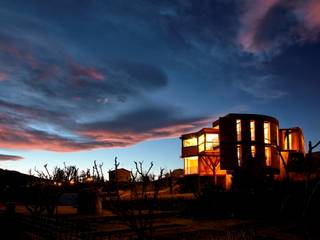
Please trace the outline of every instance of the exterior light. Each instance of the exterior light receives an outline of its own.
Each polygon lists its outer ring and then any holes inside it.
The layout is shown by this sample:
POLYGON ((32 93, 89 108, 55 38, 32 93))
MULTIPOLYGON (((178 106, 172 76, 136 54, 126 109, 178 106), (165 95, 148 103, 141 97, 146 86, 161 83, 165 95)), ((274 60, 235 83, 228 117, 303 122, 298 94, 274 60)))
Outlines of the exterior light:
POLYGON ((86 182, 92 182, 93 180, 93 178, 91 177, 87 177, 86 182))

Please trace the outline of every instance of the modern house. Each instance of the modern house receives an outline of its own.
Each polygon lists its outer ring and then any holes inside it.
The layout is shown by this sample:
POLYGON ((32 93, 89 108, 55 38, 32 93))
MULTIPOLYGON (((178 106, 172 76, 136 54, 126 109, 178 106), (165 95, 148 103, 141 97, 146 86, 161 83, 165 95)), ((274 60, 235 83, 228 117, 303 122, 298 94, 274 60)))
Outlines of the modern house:
POLYGON ((271 174, 279 179, 284 178, 286 173, 285 169, 292 156, 304 156, 305 152, 304 147, 304 137, 301 129, 297 127, 285 129, 280 129, 278 120, 269 116, 253 114, 234 114, 232 113, 220 118, 213 123, 211 128, 204 128, 197 132, 182 135, 182 152, 181 156, 184 161, 184 171, 185 177, 200 177, 213 178, 215 183, 221 186, 225 189, 229 189, 231 185, 232 175, 236 170, 250 168, 253 164, 255 169, 267 174, 271 174))

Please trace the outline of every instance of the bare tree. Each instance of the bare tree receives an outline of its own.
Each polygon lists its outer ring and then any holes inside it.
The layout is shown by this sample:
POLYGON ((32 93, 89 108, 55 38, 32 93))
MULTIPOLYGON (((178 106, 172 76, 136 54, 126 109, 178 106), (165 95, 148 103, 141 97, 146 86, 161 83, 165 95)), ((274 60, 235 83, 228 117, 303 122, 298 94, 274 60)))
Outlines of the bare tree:
MULTIPOLYGON (((130 199, 124 199, 118 193, 116 200, 112 204, 114 212, 125 220, 128 225, 136 235, 140 239, 151 239, 153 234, 154 228, 153 229, 154 219, 154 213, 163 176, 164 176, 164 169, 160 168, 160 172, 157 178, 153 175, 152 177, 150 173, 153 166, 152 161, 147 169, 148 170, 144 170, 143 162, 134 162, 135 166, 135 173, 131 172, 131 192, 130 199)), ((117 171, 119 164, 115 158, 115 168, 117 171)))
POLYGON ((24 198, 26 207, 32 215, 41 215, 46 209, 48 215, 52 216, 56 212, 58 201, 64 190, 64 186, 68 184, 76 184, 79 180, 78 174, 79 170, 74 166, 67 166, 64 162, 64 167, 62 168, 56 166, 51 173, 48 168, 48 164, 43 165, 44 171, 35 168, 34 171, 37 176, 33 178, 33 180, 25 189, 24 198))
POLYGON ((215 157, 203 156, 204 160, 203 162, 207 165, 206 166, 212 171, 213 177, 212 175, 213 180, 213 184, 215 187, 216 183, 216 170, 220 163, 220 159, 217 157, 215 157))

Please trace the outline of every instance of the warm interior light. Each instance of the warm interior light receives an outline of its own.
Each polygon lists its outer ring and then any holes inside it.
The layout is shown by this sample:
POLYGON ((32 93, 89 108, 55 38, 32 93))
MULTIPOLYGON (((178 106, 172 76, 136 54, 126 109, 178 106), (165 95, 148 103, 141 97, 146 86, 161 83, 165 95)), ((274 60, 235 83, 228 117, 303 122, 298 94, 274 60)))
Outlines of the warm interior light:
POLYGON ((206 150, 215 150, 213 149, 219 146, 219 135, 217 134, 207 133, 206 136, 206 142, 205 146, 206 150))
POLYGON ((250 129, 251 141, 255 141, 255 122, 256 121, 252 120, 250 122, 250 129))
POLYGON ((186 147, 197 146, 197 138, 195 137, 191 137, 193 138, 183 139, 183 147, 186 147))
POLYGON ((242 158, 242 148, 240 144, 238 144, 237 147, 237 154, 238 166, 241 166, 242 158))
POLYGON ((237 141, 241 141, 241 120, 239 119, 236 120, 236 125, 237 137, 237 141))
POLYGON ((292 133, 287 133, 289 134, 286 134, 285 138, 284 147, 285 150, 292 150, 292 133))
POLYGON ((265 147, 265 154, 266 162, 266 166, 271 166, 271 147, 265 147))
POLYGON ((264 142, 265 144, 269 144, 271 143, 270 128, 270 122, 264 122, 264 142))
POLYGON ((204 145, 205 141, 205 137, 203 133, 202 135, 199 136, 198 141, 198 145, 199 143, 198 147, 198 151, 201 152, 205 150, 205 143, 204 145))
POLYGON ((184 158, 184 162, 185 166, 184 165, 185 173, 186 175, 191 174, 197 174, 198 172, 198 157, 196 156, 192 156, 194 157, 188 157, 184 158))
POLYGON ((92 182, 93 180, 93 178, 91 177, 87 177, 86 180, 88 182, 92 182))
POLYGON ((213 125, 213 129, 218 129, 219 131, 219 125, 215 125, 214 127, 213 125))
POLYGON ((257 146, 253 145, 251 147, 251 156, 254 158, 256 155, 256 147, 257 146))

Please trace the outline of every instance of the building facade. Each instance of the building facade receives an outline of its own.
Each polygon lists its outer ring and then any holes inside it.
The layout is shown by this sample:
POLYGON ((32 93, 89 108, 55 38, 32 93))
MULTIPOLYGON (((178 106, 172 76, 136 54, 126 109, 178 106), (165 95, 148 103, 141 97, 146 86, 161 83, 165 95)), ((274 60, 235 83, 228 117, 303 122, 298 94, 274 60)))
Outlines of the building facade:
POLYGON ((304 149, 304 140, 302 130, 298 128, 280 129, 278 120, 269 116, 253 114, 230 114, 221 117, 213 123, 211 128, 204 128, 197 132, 182 135, 182 152, 181 156, 184 161, 184 166, 185 176, 202 176, 213 177, 216 184, 221 186, 226 189, 230 189, 232 173, 236 170, 249 168, 254 164, 254 168, 262 170, 267 173, 271 173, 275 175, 279 178, 283 178, 285 174, 284 169, 289 160, 290 156, 295 153, 305 154, 304 149))
POLYGON ((109 181, 112 182, 116 182, 114 181, 121 182, 130 182, 131 180, 131 171, 128 170, 123 168, 120 168, 116 170, 110 170, 109 173, 109 181))

